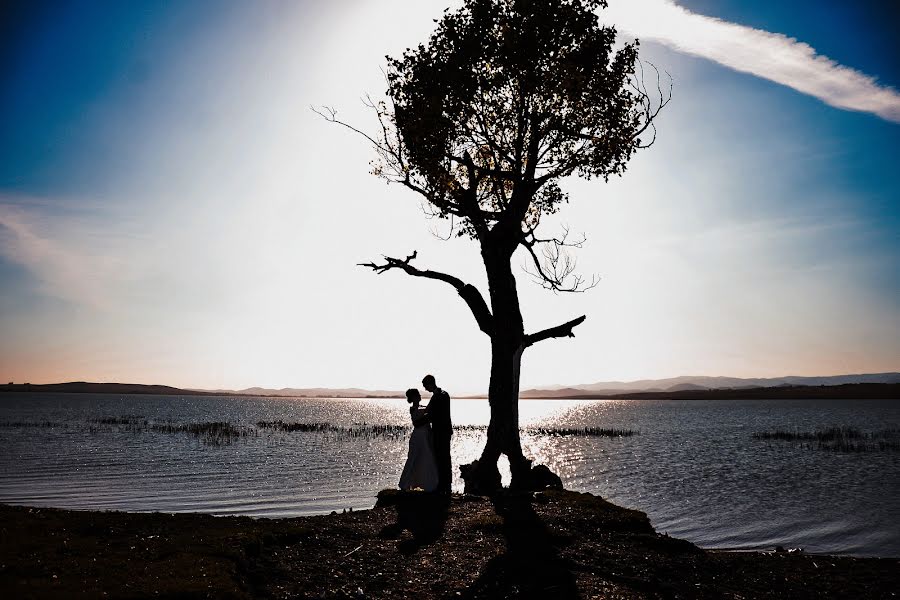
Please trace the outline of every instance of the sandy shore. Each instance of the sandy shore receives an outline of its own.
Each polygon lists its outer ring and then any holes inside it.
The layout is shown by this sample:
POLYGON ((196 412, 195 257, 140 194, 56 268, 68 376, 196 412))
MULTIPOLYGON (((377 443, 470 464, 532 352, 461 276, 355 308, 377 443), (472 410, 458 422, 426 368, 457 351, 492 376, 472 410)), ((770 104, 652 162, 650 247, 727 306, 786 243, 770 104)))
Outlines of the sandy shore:
POLYGON ((688 542, 655 533, 644 513, 620 508, 588 494, 549 492, 533 495, 507 495, 494 500, 456 496, 450 501, 383 491, 376 509, 322 516, 275 520, 181 514, 69 511, 0 505, 0 591, 3 598, 702 598, 892 598, 900 589, 900 560, 777 553, 733 553, 704 551, 688 542))

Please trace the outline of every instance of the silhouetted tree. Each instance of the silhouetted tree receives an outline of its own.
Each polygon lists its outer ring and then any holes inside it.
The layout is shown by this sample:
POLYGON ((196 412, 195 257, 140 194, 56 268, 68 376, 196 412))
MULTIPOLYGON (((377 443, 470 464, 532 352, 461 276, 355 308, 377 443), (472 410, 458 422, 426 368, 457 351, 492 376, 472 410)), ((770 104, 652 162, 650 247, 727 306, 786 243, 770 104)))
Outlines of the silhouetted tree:
POLYGON ((381 123, 377 134, 369 135, 339 120, 332 108, 316 112, 366 137, 379 152, 373 173, 418 193, 434 216, 449 219, 456 233, 479 242, 489 285, 490 309, 478 289, 451 275, 414 266, 415 252, 405 258, 389 258, 364 265, 379 273, 397 269, 413 276, 440 280, 452 286, 466 302, 481 330, 490 338, 492 359, 489 389, 491 416, 486 445, 480 459, 466 470, 467 487, 488 492, 500 485, 496 460, 505 453, 510 461, 513 487, 529 488, 535 485, 531 461, 523 457, 518 430, 518 402, 521 355, 526 348, 549 338, 572 337, 574 328, 585 320, 585 315, 552 328, 526 335, 510 259, 522 247, 532 263, 529 272, 544 286, 555 291, 582 291, 595 285, 576 274, 567 247, 579 247, 584 240, 570 241, 567 236, 543 237, 537 231, 543 215, 555 213, 568 199, 559 182, 570 174, 586 178, 621 175, 634 151, 654 143, 654 120, 671 96, 671 85, 664 94, 657 69, 652 93, 645 85, 636 41, 614 49, 616 31, 599 24, 597 13, 606 0, 468 0, 456 12, 445 11, 428 43, 406 51, 400 59, 388 58, 387 78, 389 103, 367 101, 381 123))

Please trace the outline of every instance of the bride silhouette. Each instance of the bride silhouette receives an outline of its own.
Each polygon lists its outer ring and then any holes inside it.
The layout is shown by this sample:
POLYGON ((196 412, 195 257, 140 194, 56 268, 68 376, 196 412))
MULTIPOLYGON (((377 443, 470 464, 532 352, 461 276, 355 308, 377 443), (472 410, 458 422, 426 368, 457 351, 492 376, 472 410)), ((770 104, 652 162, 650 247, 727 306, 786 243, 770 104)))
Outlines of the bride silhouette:
POLYGON ((400 479, 399 486, 401 490, 411 490, 420 489, 426 492, 432 492, 437 489, 439 481, 438 471, 434 453, 432 429, 428 421, 426 409, 420 407, 421 397, 418 389, 412 388, 406 391, 407 400, 410 404, 410 414, 414 428, 410 438, 408 456, 400 479))

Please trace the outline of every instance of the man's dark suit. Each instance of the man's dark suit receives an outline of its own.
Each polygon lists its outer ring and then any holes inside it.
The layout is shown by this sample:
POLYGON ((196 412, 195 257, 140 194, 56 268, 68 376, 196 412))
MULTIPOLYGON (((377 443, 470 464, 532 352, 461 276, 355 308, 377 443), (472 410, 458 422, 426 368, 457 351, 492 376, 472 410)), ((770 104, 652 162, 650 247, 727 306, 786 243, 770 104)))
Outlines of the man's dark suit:
POLYGON ((452 433, 452 426, 450 410, 450 398, 448 393, 438 388, 434 393, 428 406, 428 415, 431 422, 434 442, 434 453, 437 464, 439 478, 438 491, 447 493, 451 492, 452 476, 452 469, 450 451, 450 445, 452 433))

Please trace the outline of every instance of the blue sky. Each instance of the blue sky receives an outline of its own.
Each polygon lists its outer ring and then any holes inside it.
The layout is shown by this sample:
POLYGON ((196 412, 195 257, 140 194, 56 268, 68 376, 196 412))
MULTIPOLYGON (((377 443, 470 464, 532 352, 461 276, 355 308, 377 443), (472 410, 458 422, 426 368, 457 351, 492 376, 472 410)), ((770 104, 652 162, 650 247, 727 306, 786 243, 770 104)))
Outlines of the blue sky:
MULTIPOLYGON (((361 141, 323 123, 306 107, 328 103, 362 127, 371 123, 358 97, 382 92, 381 59, 425 38, 444 3, 348 0, 329 2, 45 2, 4 8, 0 121, 0 378, 17 381, 124 380, 198 387, 362 386, 401 389, 427 371, 442 371, 458 390, 483 391, 487 380, 487 345, 454 294, 425 282, 367 273, 353 265, 381 254, 419 250, 422 263, 484 285, 477 252, 462 241, 441 242, 431 235, 414 199, 368 175, 371 152, 361 141)), ((900 49, 891 28, 900 10, 885 3, 684 1, 677 4, 691 12, 681 29, 652 29, 649 12, 668 0, 629 2, 620 32, 642 38, 642 56, 669 71, 675 80, 674 100, 659 122, 659 142, 633 160, 624 178, 609 183, 568 181, 573 202, 558 219, 589 236, 578 265, 603 278, 599 287, 579 297, 554 296, 519 278, 527 329, 536 329, 588 313, 577 338, 529 350, 522 379, 525 386, 695 374, 757 376, 900 370, 900 193, 895 158, 900 141, 894 89, 900 88, 900 49), (717 36, 721 21, 744 26, 739 35, 781 34, 808 45, 837 64, 820 73, 815 60, 786 69, 794 44, 769 35, 755 56, 736 46, 698 43, 717 36), (699 14, 723 21, 690 20, 699 14)))

